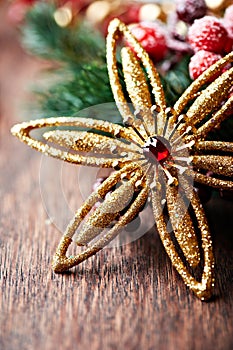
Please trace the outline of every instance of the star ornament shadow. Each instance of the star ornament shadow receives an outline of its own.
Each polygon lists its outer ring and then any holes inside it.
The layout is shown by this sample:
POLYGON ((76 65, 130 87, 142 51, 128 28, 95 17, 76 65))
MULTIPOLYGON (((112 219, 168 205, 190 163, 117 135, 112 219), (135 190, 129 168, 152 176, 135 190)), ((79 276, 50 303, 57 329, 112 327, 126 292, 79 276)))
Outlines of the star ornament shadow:
POLYGON ((53 268, 55 272, 63 272, 76 265, 98 252, 117 236, 122 228, 136 216, 149 198, 151 202, 154 217, 162 243, 174 266, 187 286, 202 300, 208 300, 211 296, 214 280, 213 275, 214 261, 211 237, 203 209, 197 194, 193 189, 193 181, 223 189, 232 189, 233 161, 233 143, 207 140, 208 134, 217 127, 229 116, 233 106, 233 96, 229 97, 233 79, 233 51, 213 65, 191 84, 175 104, 173 108, 167 108, 163 88, 157 71, 148 55, 133 36, 127 26, 115 18, 109 25, 107 40, 107 63, 110 81, 116 104, 123 118, 123 126, 99 120, 81 118, 63 117, 35 120, 15 125, 11 130, 13 134, 33 148, 47 155, 72 163, 100 167, 112 168, 116 170, 92 193, 77 211, 68 226, 59 244, 53 260, 53 268), (126 101, 118 73, 116 55, 118 39, 123 37, 134 52, 127 46, 120 47, 125 84, 134 109, 130 108, 126 101), (76 245, 87 247, 75 256, 67 256, 67 250, 77 229, 82 226, 76 238, 76 245), (66 130, 53 130, 44 132, 44 142, 34 138, 29 134, 33 129, 65 126, 66 130), (167 216, 173 231, 173 236, 169 233, 167 216), (201 275, 197 278, 194 270, 200 271, 201 265, 201 275), (151 96, 148 81, 151 86, 154 101, 151 96), (95 204, 101 200, 101 204, 93 210, 95 204), (206 175, 209 170, 214 174, 210 177, 206 175), (72 130, 73 126, 82 130, 72 130), (106 233, 104 229, 110 226, 106 233), (83 131, 84 128, 92 131, 83 131), (103 135, 98 132, 108 133, 103 135))

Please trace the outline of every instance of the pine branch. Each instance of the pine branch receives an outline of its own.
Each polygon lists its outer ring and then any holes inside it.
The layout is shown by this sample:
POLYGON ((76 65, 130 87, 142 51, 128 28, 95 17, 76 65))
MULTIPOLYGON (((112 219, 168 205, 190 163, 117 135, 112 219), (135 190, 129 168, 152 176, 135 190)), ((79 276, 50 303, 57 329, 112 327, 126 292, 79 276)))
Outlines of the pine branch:
POLYGON ((189 75, 188 70, 188 65, 190 58, 189 56, 185 56, 173 69, 169 70, 165 76, 161 78, 164 89, 164 90, 166 97, 167 103, 169 106, 173 106, 174 104, 178 99, 191 83, 192 81, 189 75))
POLYGON ((105 43, 104 39, 98 31, 94 30, 82 21, 77 21, 77 23, 72 26, 65 28, 58 26, 54 19, 55 8, 52 4, 37 2, 28 13, 26 18, 26 22, 22 29, 22 43, 30 52, 38 56, 51 60, 61 61, 70 65, 78 65, 90 62, 104 62, 105 58, 105 43))
POLYGON ((62 28, 57 25, 53 17, 55 8, 52 4, 38 2, 27 15, 26 23, 22 29, 22 41, 25 47, 33 54, 60 63, 60 68, 55 70, 53 74, 49 73, 51 78, 51 83, 49 87, 41 86, 34 89, 38 97, 38 101, 39 108, 46 116, 61 115, 71 115, 75 113, 79 110, 97 104, 114 101, 109 83, 105 55, 105 41, 102 35, 82 21, 78 21, 75 25, 67 28, 62 28))
POLYGON ((51 84, 51 86, 47 89, 43 86, 35 91, 39 98, 39 102, 40 108, 46 116, 62 115, 66 116, 75 114, 78 111, 93 105, 114 101, 109 83, 106 64, 98 65, 94 63, 92 64, 87 64, 80 67, 75 70, 69 70, 69 68, 65 68, 62 70, 58 70, 54 75, 56 82, 51 84))

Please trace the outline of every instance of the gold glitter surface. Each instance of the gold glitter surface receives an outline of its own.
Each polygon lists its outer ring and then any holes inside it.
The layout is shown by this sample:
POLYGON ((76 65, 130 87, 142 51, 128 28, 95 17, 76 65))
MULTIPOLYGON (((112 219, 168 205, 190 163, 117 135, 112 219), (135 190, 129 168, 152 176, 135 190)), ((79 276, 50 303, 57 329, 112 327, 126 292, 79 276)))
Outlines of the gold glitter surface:
POLYGON ((123 174, 125 174, 129 177, 138 167, 137 165, 131 162, 130 164, 125 166, 120 170, 116 172, 111 174, 104 182, 104 185, 100 185, 95 192, 92 193, 81 207, 76 213, 74 217, 69 224, 65 233, 64 236, 67 236, 71 238, 81 222, 99 200, 103 200, 107 193, 120 181, 123 174))
MULTIPOLYGON (((142 111, 143 115, 144 122, 146 123, 147 127, 153 126, 153 118, 150 110, 152 106, 152 104, 149 89, 147 84, 146 79, 139 62, 135 55, 130 48, 122 48, 121 52, 124 77, 128 93, 135 109, 142 111)), ((153 132, 154 128, 151 128, 150 132, 153 132)))
MULTIPOLYGON (((133 202, 128 210, 117 222, 112 229, 111 229, 88 247, 86 250, 73 257, 72 255, 69 259, 66 255, 67 250, 72 241, 71 237, 75 232, 79 224, 82 220, 83 208, 87 206, 89 210, 89 206, 87 203, 91 200, 92 194, 88 199, 75 215, 73 219, 62 238, 55 255, 53 261, 53 268, 55 272, 62 272, 80 263, 100 250, 116 237, 123 227, 132 220, 142 207, 145 203, 148 197, 149 188, 147 183, 145 183, 134 202, 133 202)), ((103 182, 97 192, 105 190, 107 180, 104 183, 103 182)), ((127 170, 122 168, 122 173, 127 170)), ((110 177, 114 178, 115 174, 110 177)))
POLYGON ((232 179, 226 180, 225 180, 210 176, 207 176, 197 171, 194 174, 195 180, 196 182, 210 186, 214 188, 216 188, 226 190, 232 190, 233 188, 233 183, 232 179))
POLYGON ((61 130, 57 130, 51 131, 42 135, 46 140, 51 142, 56 143, 64 147, 78 151, 85 152, 90 152, 104 154, 114 154, 119 155, 123 152, 128 152, 132 153, 137 149, 134 144, 127 144, 118 140, 108 137, 90 132, 67 131, 61 130))
POLYGON ((167 204, 169 216, 173 229, 176 238, 178 242, 181 247, 185 257, 188 262, 191 266, 197 266, 200 261, 200 256, 197 239, 190 215, 187 210, 187 205, 185 205, 184 201, 178 190, 178 186, 168 186, 167 191, 167 204))
POLYGON ((220 153, 221 152, 228 152, 233 153, 233 143, 228 142, 216 141, 199 141, 195 143, 195 148, 196 150, 205 151, 216 151, 220 153))
POLYGON ((233 67, 224 73, 212 83, 209 86, 209 87, 202 91, 199 97, 195 101, 186 113, 189 118, 189 124, 194 125, 199 122, 218 107, 220 106, 221 102, 227 99, 229 94, 230 88, 232 87, 233 73, 233 67))
POLYGON ((127 127, 123 127, 104 121, 91 119, 62 117, 36 120, 14 126, 11 131, 16 136, 31 147, 45 154, 68 162, 93 166, 117 168, 87 199, 75 214, 62 237, 53 260, 53 268, 55 272, 62 272, 80 263, 103 248, 118 235, 121 229, 137 215, 149 197, 151 197, 154 216, 160 237, 173 265, 189 288, 202 300, 210 299, 213 284, 213 272, 214 262, 211 239, 205 215, 197 195, 192 186, 192 182, 196 181, 214 187, 226 189, 233 189, 232 177, 233 173, 233 143, 217 141, 205 141, 207 134, 220 125, 223 120, 230 116, 233 105, 233 97, 229 97, 233 80, 233 69, 226 65, 233 63, 233 52, 221 59, 204 72, 198 79, 193 82, 176 103, 173 109, 166 109, 164 92, 157 72, 148 55, 123 23, 116 19, 110 23, 107 39, 107 62, 110 82, 116 103, 127 127), (118 40, 124 38, 134 52, 128 47, 123 47, 121 52, 125 83, 134 108, 141 110, 133 113, 127 105, 118 73, 116 55, 118 40), (75 256, 67 257, 67 250, 78 228, 76 241, 77 245, 87 245, 86 249, 75 256), (45 131, 44 141, 39 141, 30 135, 31 130, 52 126, 52 131, 45 131), (151 84, 156 104, 150 112, 152 102, 141 65, 143 66, 151 84), (177 249, 172 236, 167 228, 167 222, 163 206, 166 207, 179 249, 177 249), (201 264, 202 268, 201 280, 197 280, 190 271, 201 264), (75 127, 75 130, 56 130, 57 127, 75 127), (107 132, 111 137, 96 134, 94 130, 107 132), (187 115, 180 115, 188 104, 187 115), (201 236, 201 245, 199 248, 197 235, 201 236), (212 177, 204 174, 209 170, 213 173, 212 177), (76 130, 78 127, 92 132, 76 130), (222 74, 223 67, 229 68, 222 74), (198 226, 197 233, 193 218, 198 226), (216 72, 221 76, 216 79, 216 72))
POLYGON ((183 179, 182 183, 183 187, 195 213, 199 228, 201 232, 202 240, 202 247, 204 254, 204 265, 202 279, 200 283, 191 275, 178 254, 169 234, 167 230, 166 225, 165 219, 163 215, 161 215, 162 210, 161 208, 159 192, 154 190, 152 193, 152 201, 153 211, 155 216, 157 228, 165 248, 173 264, 182 277, 187 286, 202 300, 207 300, 210 298, 213 281, 212 271, 214 267, 214 261, 212 249, 212 244, 209 231, 207 222, 205 217, 204 212, 199 200, 195 191, 191 191, 189 187, 188 182, 183 179))
POLYGON ((92 215, 83 226, 81 231, 78 236, 76 243, 80 245, 84 245, 88 243, 102 232, 104 228, 108 227, 117 217, 120 213, 130 202, 133 197, 135 190, 134 186, 137 180, 141 178, 141 176, 133 176, 129 181, 125 182, 121 185, 106 198, 94 211, 92 215))
MULTIPOLYGON (((127 119, 130 114, 129 108, 127 107, 120 81, 118 73, 116 57, 116 49, 117 41, 119 38, 119 34, 122 34, 126 40, 134 49, 141 61, 146 71, 150 81, 152 88, 152 92, 155 98, 156 104, 160 107, 161 113, 160 120, 161 118, 161 125, 166 116, 165 115, 166 104, 165 97, 162 85, 157 71, 149 57, 147 53, 131 33, 127 26, 118 19, 114 19, 114 20, 110 22, 108 30, 107 43, 107 62, 110 82, 114 97, 118 107, 124 119, 128 120, 127 119)), ((147 108, 150 106, 145 106, 143 107, 147 108)))
POLYGON ((196 138, 203 138, 207 136, 209 132, 219 127, 222 121, 229 117, 229 111, 233 110, 233 94, 222 107, 213 115, 211 115, 211 117, 205 124, 198 128, 198 129, 195 135, 196 138))
POLYGON ((139 62, 130 48, 122 48, 121 52, 123 69, 124 76, 127 89, 132 102, 135 108, 139 108, 144 109, 146 105, 149 109, 152 107, 151 99, 149 89, 146 82, 146 79, 139 62))
MULTIPOLYGON (((217 73, 221 72, 224 67, 228 64, 233 62, 233 52, 231 52, 211 66, 198 77, 186 90, 174 105, 175 117, 179 116, 190 101, 193 100, 193 99, 195 95, 200 89, 202 87, 212 79, 216 74, 217 73)), ((173 118, 173 122, 175 121, 173 118)))
POLYGON ((225 156, 204 155, 200 156, 194 156, 193 159, 193 164, 195 168, 199 168, 204 169, 208 171, 212 171, 214 174, 225 175, 223 176, 233 177, 233 157, 231 156, 225 156))
MULTIPOLYGON (((11 130, 12 134, 16 136, 31 147, 45 154, 71 163, 94 166, 108 167, 113 168, 117 162, 118 166, 122 166, 125 162, 122 157, 118 159, 114 158, 99 158, 75 154, 55 148, 50 145, 34 139, 29 134, 33 129, 58 126, 73 126, 84 127, 108 132, 114 136, 115 135, 128 141, 141 143, 141 140, 134 133, 130 132, 125 128, 103 121, 83 118, 63 117, 58 118, 53 118, 36 120, 15 125, 11 130)), ((60 137, 60 141, 54 139, 54 142, 62 143, 60 137)), ((98 147, 96 142, 95 148, 98 147)), ((135 156, 136 160, 139 156, 135 156)), ((48 133, 45 134, 45 138, 46 136, 48 133)), ((126 147, 125 151, 127 151, 126 147)))

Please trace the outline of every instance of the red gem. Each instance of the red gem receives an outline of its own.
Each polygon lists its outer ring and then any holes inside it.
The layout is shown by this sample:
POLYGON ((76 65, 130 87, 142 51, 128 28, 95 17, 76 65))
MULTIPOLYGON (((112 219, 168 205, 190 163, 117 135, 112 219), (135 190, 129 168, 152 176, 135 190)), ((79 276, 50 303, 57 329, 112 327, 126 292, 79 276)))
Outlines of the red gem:
POLYGON ((154 136, 149 139, 146 143, 143 148, 143 152, 145 156, 151 160, 156 160, 160 163, 162 164, 163 163, 167 160, 170 155, 170 145, 168 141, 165 138, 161 137, 156 137, 154 136))

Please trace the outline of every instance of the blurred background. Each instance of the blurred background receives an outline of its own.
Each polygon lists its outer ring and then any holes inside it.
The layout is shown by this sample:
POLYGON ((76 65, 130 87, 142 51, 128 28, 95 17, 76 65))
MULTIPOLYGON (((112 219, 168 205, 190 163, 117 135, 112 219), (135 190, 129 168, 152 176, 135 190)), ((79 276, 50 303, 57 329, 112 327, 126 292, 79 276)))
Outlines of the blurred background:
POLYGON ((28 54, 21 44, 18 23, 12 22, 9 17, 9 10, 11 3, 8 1, 0 0, 0 47, 1 51, 0 66, 0 123, 5 123, 8 125, 12 125, 15 121, 24 119, 30 116, 24 115, 33 98, 30 88, 32 83, 37 79, 39 71, 46 66, 45 60, 43 61, 34 56, 28 54))
POLYGON ((100 103, 113 101, 108 80, 105 57, 105 39, 108 24, 115 16, 130 25, 134 34, 148 52, 156 65, 162 77, 168 103, 172 105, 194 78, 201 74, 200 66, 204 69, 232 49, 233 37, 233 11, 225 10, 231 7, 232 0, 199 0, 194 2, 190 0, 137 1, 107 0, 94 1, 88 0, 0 0, 0 46, 1 50, 0 65, 0 109, 1 121, 6 120, 10 124, 17 121, 43 116, 62 115, 71 115, 81 109, 100 103), (216 51, 210 52, 203 62, 195 61, 196 54, 188 35, 189 30, 195 19, 201 18, 206 15, 210 15, 223 23, 228 34, 224 36, 224 47, 216 51), (189 66, 190 57, 192 56, 194 68, 189 66))

